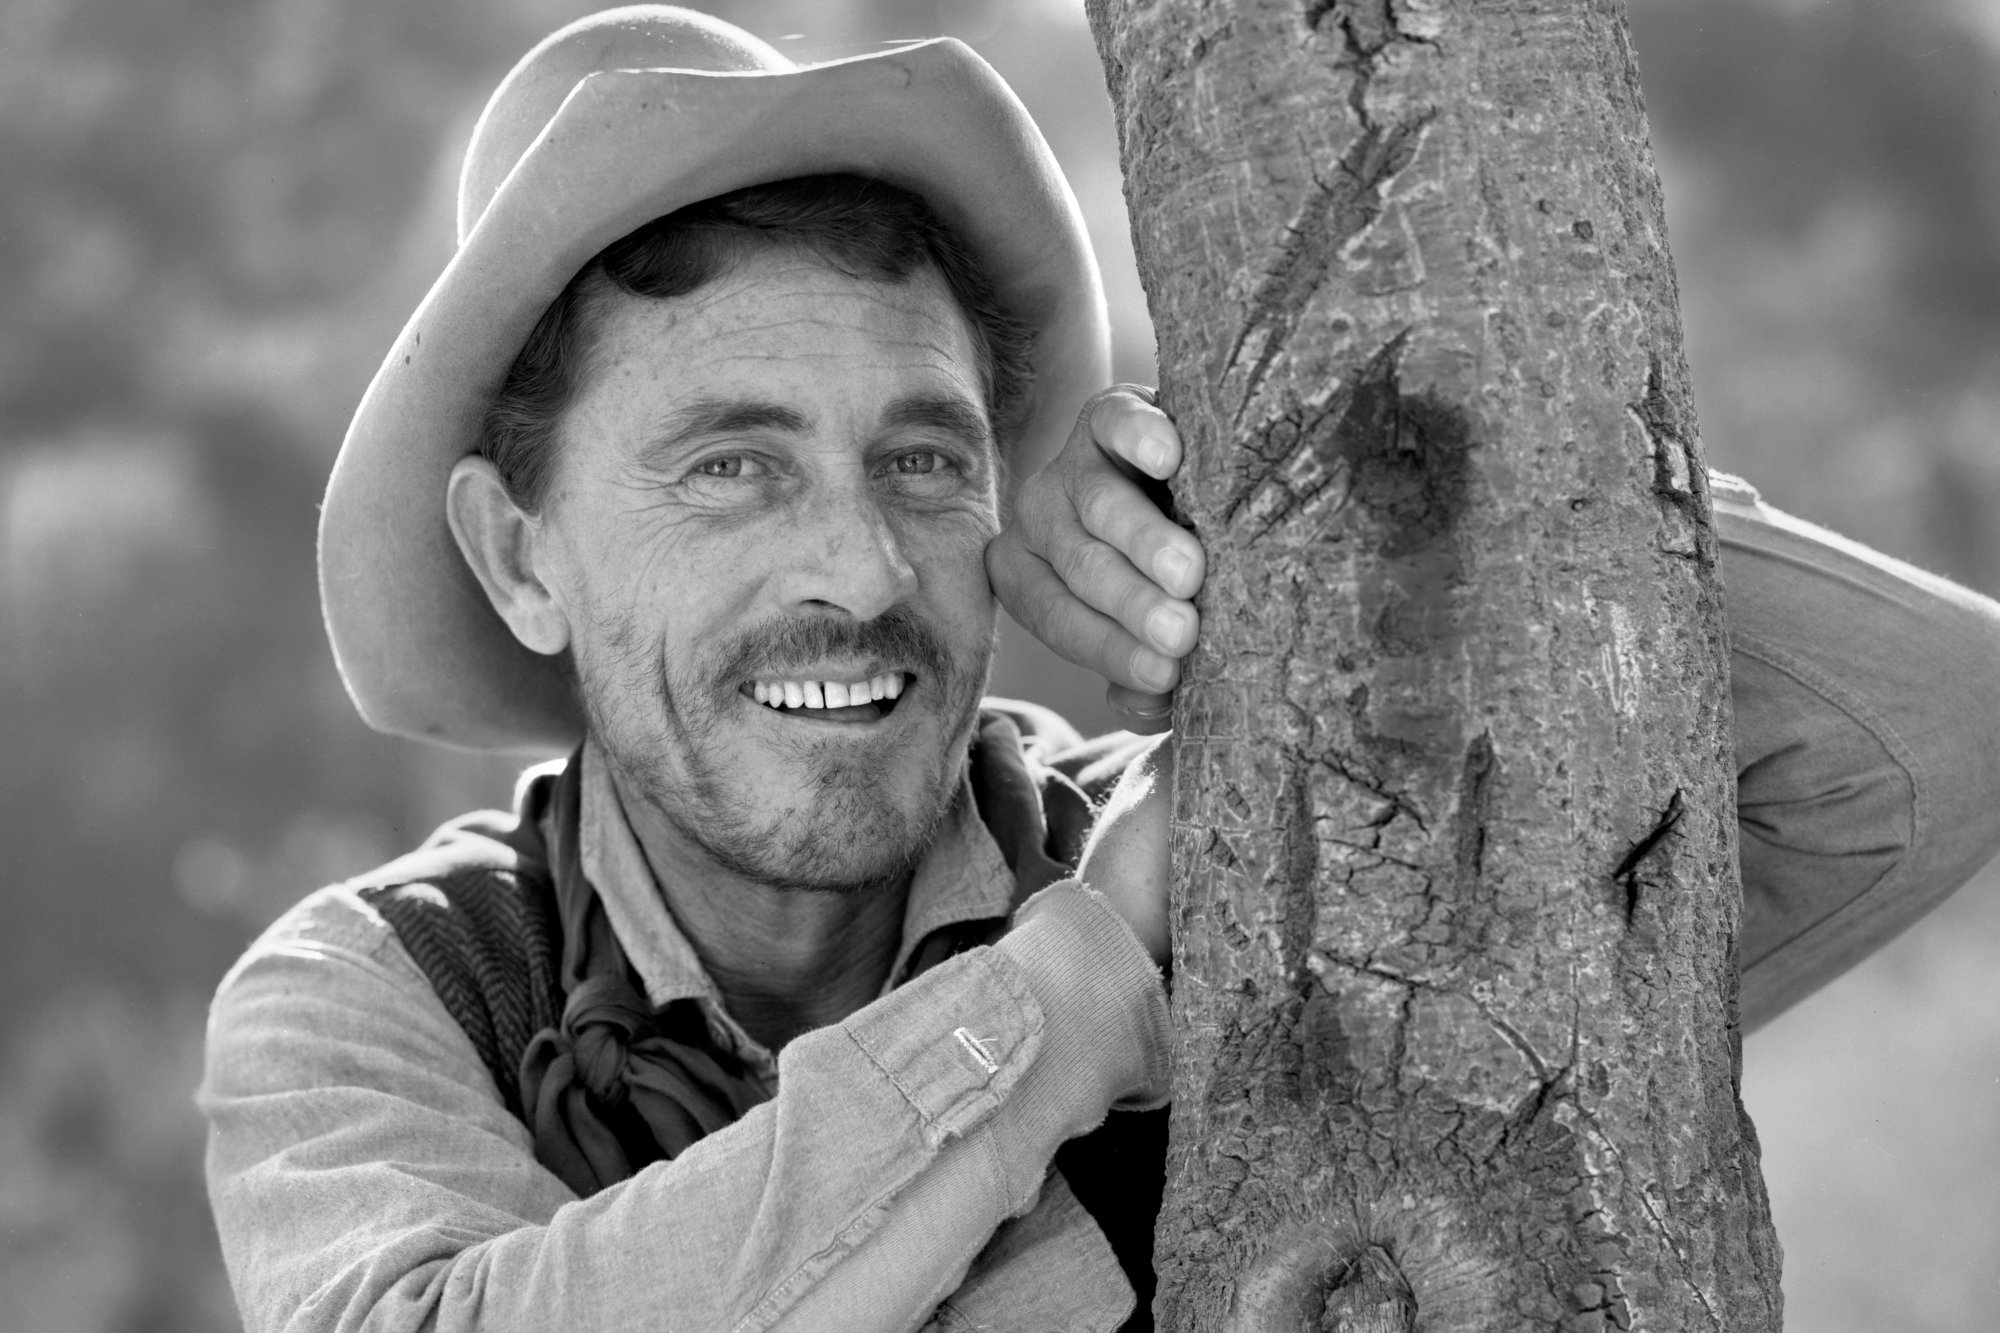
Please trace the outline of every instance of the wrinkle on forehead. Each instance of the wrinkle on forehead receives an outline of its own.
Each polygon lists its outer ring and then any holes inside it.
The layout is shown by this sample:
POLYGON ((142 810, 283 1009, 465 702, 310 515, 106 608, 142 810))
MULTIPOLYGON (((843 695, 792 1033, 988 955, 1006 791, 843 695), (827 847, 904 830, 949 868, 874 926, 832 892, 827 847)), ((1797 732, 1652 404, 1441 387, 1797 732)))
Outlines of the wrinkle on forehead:
POLYGON ((939 372, 984 408, 983 378, 971 329, 939 275, 925 268, 898 282, 851 277, 815 259, 749 259, 718 280, 684 297, 652 298, 619 293, 600 311, 594 374, 580 397, 591 397, 591 390, 653 382, 669 375, 686 380, 669 392, 674 398, 711 394, 714 381, 740 372, 819 361, 826 370, 860 367, 939 372))

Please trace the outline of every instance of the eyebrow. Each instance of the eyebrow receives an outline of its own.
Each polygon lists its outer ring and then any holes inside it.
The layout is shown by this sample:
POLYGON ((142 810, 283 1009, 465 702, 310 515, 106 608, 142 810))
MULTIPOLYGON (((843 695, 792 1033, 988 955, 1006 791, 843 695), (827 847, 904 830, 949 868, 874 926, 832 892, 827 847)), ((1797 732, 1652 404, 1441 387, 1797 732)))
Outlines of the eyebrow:
POLYGON ((760 430, 772 430, 793 434, 803 434, 811 428, 811 421, 797 410, 775 403, 720 397, 699 397, 669 412, 656 426, 647 453, 652 454, 670 453, 702 437, 760 430))
POLYGON ((941 395, 920 395, 900 399, 893 403, 884 415, 884 425, 891 429, 930 429, 958 437, 968 443, 987 443, 992 441, 992 431, 986 414, 962 397, 941 395))

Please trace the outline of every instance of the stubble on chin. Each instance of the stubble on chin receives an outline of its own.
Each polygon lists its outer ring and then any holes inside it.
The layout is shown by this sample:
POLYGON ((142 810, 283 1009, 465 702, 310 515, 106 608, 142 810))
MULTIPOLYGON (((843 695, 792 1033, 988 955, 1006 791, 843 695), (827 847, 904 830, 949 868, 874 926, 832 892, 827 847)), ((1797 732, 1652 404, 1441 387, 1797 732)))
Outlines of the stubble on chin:
POLYGON ((805 732, 782 746, 784 765, 801 773, 800 802, 771 811, 739 760, 743 738, 733 735, 728 713, 735 703, 716 683, 733 675, 698 661, 678 680, 660 653, 638 650, 636 629, 629 624, 606 636, 607 663, 578 661, 577 684, 593 738, 621 778, 621 788, 638 793, 687 842, 729 873, 777 887, 813 892, 863 892, 908 879, 964 795, 963 766, 992 659, 992 641, 979 661, 943 673, 936 741, 919 755, 917 739, 893 753, 860 752, 835 738, 816 739, 805 732), (654 717, 613 715, 612 699, 653 701, 654 717), (925 770, 913 784, 898 780, 900 770, 915 763, 925 770))

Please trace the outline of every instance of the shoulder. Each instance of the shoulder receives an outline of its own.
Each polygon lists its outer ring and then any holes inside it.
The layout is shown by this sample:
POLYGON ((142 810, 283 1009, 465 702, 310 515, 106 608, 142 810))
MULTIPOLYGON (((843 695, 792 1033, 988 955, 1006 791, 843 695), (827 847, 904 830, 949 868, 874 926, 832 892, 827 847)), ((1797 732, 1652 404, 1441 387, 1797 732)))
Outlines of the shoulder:
POLYGON ((273 974, 283 976, 289 986, 309 979, 315 988, 345 978, 402 991, 430 989, 381 906, 387 896, 406 890, 421 896, 427 888, 477 870, 513 871, 539 854, 539 839, 530 819, 539 770, 530 770, 523 781, 516 811, 476 810, 442 825, 417 848, 353 878, 315 891, 288 909, 257 938, 225 976, 217 990, 217 1011, 252 978, 273 974))

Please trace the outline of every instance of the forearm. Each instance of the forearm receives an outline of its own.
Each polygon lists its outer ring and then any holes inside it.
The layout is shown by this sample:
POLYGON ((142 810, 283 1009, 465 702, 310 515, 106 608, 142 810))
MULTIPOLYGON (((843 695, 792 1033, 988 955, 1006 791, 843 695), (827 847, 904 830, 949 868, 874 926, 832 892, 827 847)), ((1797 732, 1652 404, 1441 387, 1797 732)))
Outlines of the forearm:
POLYGON ((1101 1117, 1110 1101, 1164 1068, 1164 1006, 1136 944, 1107 955, 1097 907, 1070 901, 1048 921, 1028 920, 997 947, 954 958, 848 1019, 785 1048, 778 1097, 679 1156, 581 1201, 533 1161, 525 1130, 502 1109, 475 1055, 405 959, 326 947, 269 949, 239 972, 217 999, 204 1104, 212 1119, 211 1185, 224 1244, 249 1329, 915 1328, 956 1285, 998 1224, 1032 1205, 1054 1148, 1101 1117), (1109 1004, 1123 1017, 1092 1029, 1077 1018, 1109 1004))

